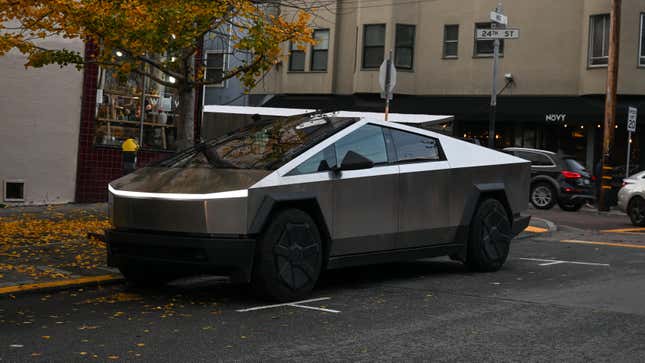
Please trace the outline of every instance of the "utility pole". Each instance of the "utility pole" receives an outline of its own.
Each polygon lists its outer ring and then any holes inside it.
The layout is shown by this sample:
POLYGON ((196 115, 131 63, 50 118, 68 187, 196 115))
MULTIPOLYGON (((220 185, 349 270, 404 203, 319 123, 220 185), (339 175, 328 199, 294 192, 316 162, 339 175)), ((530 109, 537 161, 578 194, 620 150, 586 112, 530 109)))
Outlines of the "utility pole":
MULTIPOLYGON (((500 38, 495 38, 494 41, 493 62, 492 83, 492 88, 490 105, 488 143, 489 148, 495 148, 495 137, 496 135, 495 131, 496 115, 497 93, 497 79, 498 65, 500 42, 500 38)), ((503 15, 503 10, 501 0, 497 6, 494 12, 503 15)), ((492 29, 495 29, 497 27, 497 23, 493 21, 492 25, 492 29)))
POLYGON ((608 66, 606 88, 606 95, 603 144, 602 156, 601 186, 598 207, 599 211, 609 211, 609 205, 607 199, 608 193, 611 189, 612 169, 610 157, 613 150, 614 139, 616 100, 618 69, 620 38, 620 24, 622 0, 611 0, 610 24, 608 58, 608 66))

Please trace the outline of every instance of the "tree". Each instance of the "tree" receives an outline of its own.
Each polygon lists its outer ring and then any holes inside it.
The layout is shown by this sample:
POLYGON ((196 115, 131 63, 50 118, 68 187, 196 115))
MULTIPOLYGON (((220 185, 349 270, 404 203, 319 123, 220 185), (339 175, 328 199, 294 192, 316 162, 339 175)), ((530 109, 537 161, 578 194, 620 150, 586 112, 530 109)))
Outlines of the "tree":
POLYGON ((114 70, 121 75, 133 73, 148 77, 160 84, 177 90, 181 101, 179 109, 181 123, 178 127, 178 140, 188 144, 193 142, 195 88, 209 83, 195 57, 201 47, 203 36, 229 25, 242 30, 231 40, 234 50, 250 54, 240 65, 226 72, 222 79, 239 77, 247 89, 252 88, 262 74, 278 63, 282 54, 281 42, 313 43, 308 25, 310 15, 304 10, 298 9, 289 21, 278 12, 279 1, 229 0, 18 0, 0 0, 0 56, 14 48, 27 56, 26 67, 40 67, 52 64, 63 66, 74 65, 80 69, 87 64, 94 64, 114 70), (95 52, 87 58, 77 51, 65 49, 49 49, 42 46, 41 41, 49 37, 79 38, 97 45, 95 52))

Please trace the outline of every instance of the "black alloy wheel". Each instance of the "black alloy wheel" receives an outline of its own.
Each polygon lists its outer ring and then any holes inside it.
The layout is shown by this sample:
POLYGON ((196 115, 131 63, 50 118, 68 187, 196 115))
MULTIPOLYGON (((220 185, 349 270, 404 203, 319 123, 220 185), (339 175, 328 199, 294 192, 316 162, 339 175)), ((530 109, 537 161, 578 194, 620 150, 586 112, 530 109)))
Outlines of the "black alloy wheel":
POLYGON ((491 272, 499 270, 503 265, 508 257, 512 231, 508 215, 503 205, 498 200, 490 198, 483 201, 479 206, 471 222, 467 253, 465 264, 470 270, 484 272, 491 272))
POLYGON ((298 209, 284 209, 273 215, 269 224, 258 240, 252 283, 254 290, 263 296, 278 301, 290 301, 302 299, 309 294, 317 282, 321 272, 323 259, 322 240, 316 223, 307 213, 298 209))
POLYGON ((645 199, 637 196, 630 201, 628 205, 627 212, 631 220, 632 224, 636 226, 645 227, 645 199))
POLYGON ((550 183, 546 182, 537 182, 531 186, 530 196, 530 200, 533 206, 538 209, 551 209, 555 205, 556 201, 556 191, 550 183))

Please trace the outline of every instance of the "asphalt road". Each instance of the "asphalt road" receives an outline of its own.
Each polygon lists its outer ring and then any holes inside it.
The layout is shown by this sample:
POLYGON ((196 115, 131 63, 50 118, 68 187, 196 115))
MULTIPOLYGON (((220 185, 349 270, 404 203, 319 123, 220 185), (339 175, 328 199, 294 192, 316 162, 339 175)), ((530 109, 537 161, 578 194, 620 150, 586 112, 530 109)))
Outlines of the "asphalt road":
MULTIPOLYGON (((290 306, 267 307, 239 286, 232 286, 216 281, 184 282, 152 290, 133 289, 124 285, 0 298, 0 361, 173 361, 390 361, 413 360, 451 361, 592 361, 635 362, 645 359, 645 231, 604 232, 600 230, 627 228, 624 215, 609 221, 590 213, 575 213, 560 218, 559 232, 521 240, 514 243, 509 261, 500 272, 485 274, 469 273, 458 263, 441 259, 340 270, 326 273, 311 298, 327 298, 290 306), (602 229, 594 227, 595 217, 602 229)), ((559 212, 555 210, 539 215, 558 223, 559 212)))

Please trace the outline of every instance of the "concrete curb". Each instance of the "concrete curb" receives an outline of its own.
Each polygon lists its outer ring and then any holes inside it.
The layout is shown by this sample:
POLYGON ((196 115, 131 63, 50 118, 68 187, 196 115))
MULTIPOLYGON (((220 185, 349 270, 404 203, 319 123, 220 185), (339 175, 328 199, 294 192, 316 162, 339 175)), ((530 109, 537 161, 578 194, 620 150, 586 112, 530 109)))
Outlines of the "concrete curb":
POLYGON ((540 218, 535 217, 531 217, 531 220, 529 226, 531 227, 535 227, 547 230, 544 232, 534 232, 524 231, 514 238, 514 240, 521 240, 537 236, 548 236, 554 232, 556 232, 558 229, 556 224, 548 220, 540 218))
POLYGON ((11 285, 0 288, 0 298, 31 293, 60 291, 83 287, 106 285, 110 285, 124 282, 125 280, 123 276, 114 274, 109 275, 89 276, 72 279, 49 281, 34 283, 11 285))
POLYGON ((531 225, 534 225, 534 223, 539 224, 541 224, 543 227, 547 229, 549 233, 551 233, 557 231, 558 229, 557 225, 553 222, 545 219, 536 217, 532 217, 531 220, 531 225))

